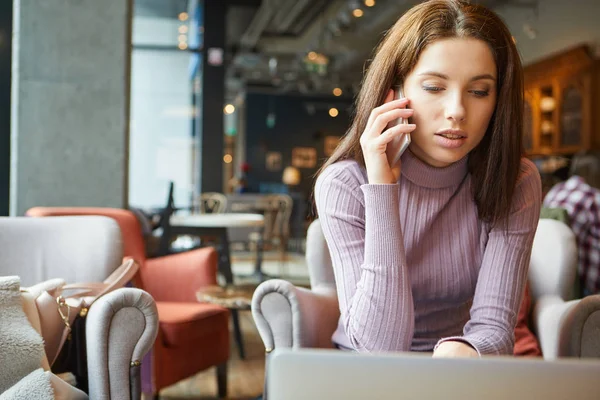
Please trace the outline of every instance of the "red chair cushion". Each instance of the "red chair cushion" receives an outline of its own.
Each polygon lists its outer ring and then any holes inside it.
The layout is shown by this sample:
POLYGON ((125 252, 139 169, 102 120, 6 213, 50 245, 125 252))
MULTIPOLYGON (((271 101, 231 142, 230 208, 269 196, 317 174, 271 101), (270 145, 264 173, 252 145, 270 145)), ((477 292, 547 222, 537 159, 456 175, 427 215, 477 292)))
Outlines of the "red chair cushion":
POLYGON ((529 288, 527 285, 524 295, 518 316, 517 324, 514 331, 515 335, 514 355, 518 356, 542 357, 541 349, 537 339, 529 327, 531 312, 531 300, 529 288))
POLYGON ((212 337, 219 334, 229 335, 228 320, 229 322, 229 311, 225 308, 215 305, 202 303, 158 302, 157 303, 160 329, 166 346, 171 347, 185 346, 195 341, 201 340, 207 337, 212 337))

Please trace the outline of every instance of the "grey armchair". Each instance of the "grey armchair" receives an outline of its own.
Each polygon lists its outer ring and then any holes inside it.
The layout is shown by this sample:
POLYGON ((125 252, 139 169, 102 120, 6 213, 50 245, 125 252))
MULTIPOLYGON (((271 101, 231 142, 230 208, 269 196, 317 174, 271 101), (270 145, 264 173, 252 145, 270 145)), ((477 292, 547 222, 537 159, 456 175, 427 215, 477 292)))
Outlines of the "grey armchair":
POLYGON ((561 357, 600 358, 600 295, 588 296, 579 300, 575 283, 578 278, 577 267, 577 248, 576 237, 569 227, 562 222, 551 219, 540 219, 533 245, 529 274, 529 280, 534 308, 532 318, 534 331, 540 343, 544 359, 553 359, 561 357))
MULTIPOLYGON (((20 275, 22 286, 29 286, 53 278, 63 278, 67 283, 86 282, 101 282, 117 267, 121 264, 123 251, 120 228, 112 218, 94 216, 78 217, 28 218, 24 217, 0 218, 0 275, 20 275)), ((157 334, 158 322, 156 306, 151 296, 142 290, 133 288, 121 288, 99 298, 89 309, 86 325, 89 394, 91 399, 141 399, 140 361, 151 348, 157 334)))
MULTIPOLYGON (((574 299, 574 284, 576 275, 577 255, 575 238, 569 227, 559 221, 542 219, 539 223, 534 243, 529 275, 534 306, 534 326, 545 358, 550 359, 558 357, 600 357, 600 295, 590 296, 583 299, 574 299)), ((306 256, 312 290, 296 287, 285 280, 271 280, 263 282, 255 291, 252 302, 252 314, 268 354, 276 348, 332 348, 331 337, 338 323, 339 311, 330 255, 318 219, 310 225, 307 233, 306 256)))

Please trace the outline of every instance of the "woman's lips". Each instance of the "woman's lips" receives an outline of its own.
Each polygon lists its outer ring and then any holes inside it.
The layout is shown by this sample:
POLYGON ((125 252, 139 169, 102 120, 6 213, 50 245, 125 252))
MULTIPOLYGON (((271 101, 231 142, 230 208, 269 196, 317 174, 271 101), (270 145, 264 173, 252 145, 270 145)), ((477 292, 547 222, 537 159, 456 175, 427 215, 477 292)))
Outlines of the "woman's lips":
POLYGON ((466 143, 467 136, 465 132, 457 130, 444 130, 446 131, 441 131, 435 134, 434 139, 435 142, 442 147, 450 149, 454 149, 458 148, 462 146, 466 143))

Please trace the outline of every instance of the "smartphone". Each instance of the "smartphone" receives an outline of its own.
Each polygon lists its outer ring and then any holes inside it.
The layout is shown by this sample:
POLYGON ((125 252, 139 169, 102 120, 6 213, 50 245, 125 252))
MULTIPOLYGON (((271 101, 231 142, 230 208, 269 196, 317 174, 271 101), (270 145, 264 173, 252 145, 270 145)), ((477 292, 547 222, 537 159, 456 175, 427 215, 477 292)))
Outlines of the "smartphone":
MULTIPOLYGON (((403 153, 411 142, 411 135, 408 133, 406 133, 393 139, 388 145, 386 151, 390 165, 393 166, 397 163, 403 153)), ((404 97, 403 91, 400 85, 395 88, 395 99, 400 99, 404 97)), ((408 124, 407 119, 403 118, 399 118, 394 125, 403 124, 408 124)))

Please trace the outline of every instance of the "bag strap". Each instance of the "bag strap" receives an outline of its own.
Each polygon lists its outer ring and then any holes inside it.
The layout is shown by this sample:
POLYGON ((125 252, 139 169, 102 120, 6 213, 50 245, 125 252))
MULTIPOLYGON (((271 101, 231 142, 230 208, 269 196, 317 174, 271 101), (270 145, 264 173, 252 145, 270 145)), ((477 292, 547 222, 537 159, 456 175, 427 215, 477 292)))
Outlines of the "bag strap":
POLYGON ((63 297, 75 298, 84 297, 99 297, 116 289, 124 286, 130 281, 131 281, 139 269, 139 265, 133 258, 128 258, 107 278, 102 282, 81 282, 64 285, 62 288, 62 293, 63 297), (77 293, 70 293, 66 296, 65 292, 75 291, 77 293))
POLYGON ((63 279, 57 278, 53 278, 55 279, 50 279, 36 284, 32 286, 26 287, 22 287, 21 290, 29 292, 34 298, 36 298, 46 291, 53 295, 61 290, 66 283, 63 279))
POLYGON ((122 287, 127 283, 133 279, 139 269, 139 264, 132 258, 126 258, 121 266, 116 269, 108 278, 104 280, 104 283, 108 285, 104 293, 104 294, 117 288, 122 287))

